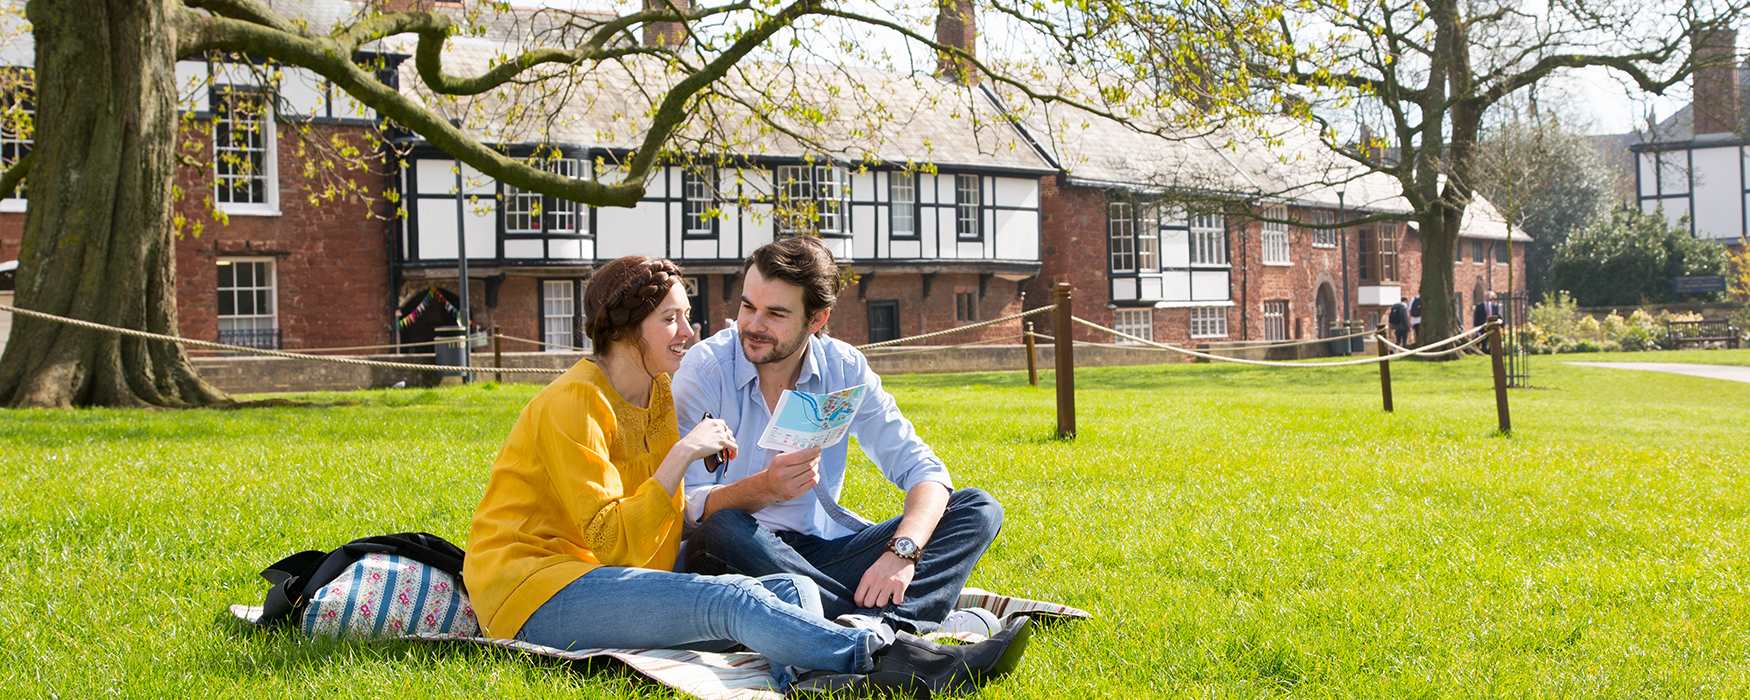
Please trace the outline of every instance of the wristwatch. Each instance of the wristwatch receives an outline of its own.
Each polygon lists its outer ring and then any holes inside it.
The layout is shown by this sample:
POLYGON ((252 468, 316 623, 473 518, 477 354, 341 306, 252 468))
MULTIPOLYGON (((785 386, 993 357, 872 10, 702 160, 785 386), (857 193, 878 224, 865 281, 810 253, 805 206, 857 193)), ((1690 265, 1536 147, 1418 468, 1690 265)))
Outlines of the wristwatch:
POLYGON ((900 558, 912 561, 917 561, 921 554, 921 549, 916 542, 909 538, 901 536, 893 538, 889 544, 889 550, 900 558))

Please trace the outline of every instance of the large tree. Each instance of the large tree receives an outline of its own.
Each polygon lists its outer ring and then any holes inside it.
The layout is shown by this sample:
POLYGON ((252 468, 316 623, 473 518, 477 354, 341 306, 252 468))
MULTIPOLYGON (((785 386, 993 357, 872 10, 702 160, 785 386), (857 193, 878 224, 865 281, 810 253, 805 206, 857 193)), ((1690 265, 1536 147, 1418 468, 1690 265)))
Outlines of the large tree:
POLYGON ((1250 86, 1253 99, 1273 101, 1321 122, 1326 149, 1362 170, 1389 175, 1414 212, 1404 216, 1418 228, 1423 243, 1420 288, 1425 336, 1436 339, 1457 332, 1460 316, 1451 306, 1459 227, 1478 185, 1475 154, 1490 114, 1504 101, 1566 72, 1586 68, 1607 70, 1641 90, 1659 94, 1684 82, 1702 61, 1736 61, 1731 51, 1698 59, 1691 51, 1692 37, 1735 26, 1745 15, 1745 1, 1650 3, 1633 0, 1562 0, 1530 6, 1518 0, 1385 0, 1378 2, 1307 0, 1280 18, 1265 41, 1223 30, 1235 10, 1249 3, 1214 3, 1194 10, 1192 21, 1202 23, 1236 84, 1250 86))
MULTIPOLYGON (((642 197, 649 173, 692 152, 736 153, 725 124, 823 146, 808 131, 867 136, 880 130, 836 122, 814 98, 843 101, 783 69, 755 76, 740 74, 754 55, 779 63, 812 57, 831 63, 882 57, 965 80, 988 79, 1043 101, 1062 101, 1117 120, 1193 98, 1210 106, 1198 119, 1233 101, 1214 97, 1199 83, 1134 98, 1113 92, 1088 101, 1034 91, 1025 61, 999 71, 950 40, 974 10, 971 0, 930 0, 917 11, 849 8, 828 0, 730 1, 704 7, 670 0, 645 0, 642 10, 614 17, 569 12, 525 33, 529 41, 484 66, 446 66, 445 42, 495 21, 484 14, 508 12, 500 2, 471 2, 469 11, 433 11, 417 0, 365 5, 354 18, 319 28, 259 0, 30 0, 26 8, 35 47, 35 146, 31 156, 7 169, 0 183, 7 190, 28 176, 29 200, 15 302, 22 308, 163 334, 177 334, 173 242, 187 221, 173 215, 179 132, 191 121, 185 109, 180 119, 174 65, 179 58, 229 56, 272 73, 273 65, 307 68, 401 129, 408 130, 485 174, 517 187, 596 206, 631 206, 642 197), (485 103, 513 120, 522 100, 489 98, 498 92, 536 90, 547 96, 600 88, 594 74, 609 69, 640 71, 625 122, 637 145, 608 178, 574 179, 505 154, 457 119, 455 113, 485 103), (395 39, 410 48, 418 84, 398 90, 381 66, 360 58, 395 39), (878 32, 923 54, 887 55, 886 43, 861 44, 858 32, 878 32), (645 43, 636 37, 649 27, 665 40, 645 43), (932 38, 927 26, 947 12, 932 38)), ((229 400, 197 376, 181 347, 19 316, 0 362, 0 406, 138 405, 197 406, 229 400)), ((988 6, 1053 46, 1083 46, 1100 35, 1098 18, 1130 13, 1129 2, 1077 2, 988 6)), ((1154 40, 1192 39, 1195 28, 1150 19, 1154 40)), ((1146 62, 1121 44, 1101 49, 1116 67, 1136 67, 1146 62)), ((1252 10, 1232 22, 1255 35, 1273 14, 1252 10)), ((873 98, 863 118, 887 121, 894 116, 873 98)))

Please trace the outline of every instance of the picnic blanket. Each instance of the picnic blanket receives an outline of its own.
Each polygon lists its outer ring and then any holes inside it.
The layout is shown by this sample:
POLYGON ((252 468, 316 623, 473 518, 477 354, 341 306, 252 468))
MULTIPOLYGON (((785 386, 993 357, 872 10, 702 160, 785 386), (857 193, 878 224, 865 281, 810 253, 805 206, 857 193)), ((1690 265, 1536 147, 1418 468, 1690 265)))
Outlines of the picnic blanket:
MULTIPOLYGON (((453 642, 510 649, 533 655, 576 662, 601 657, 618 660, 639 673, 669 688, 705 700, 776 699, 782 697, 773 686, 767 661, 755 652, 716 653, 661 649, 603 649, 565 650, 519 641, 455 635, 418 634, 384 638, 391 640, 425 642, 453 642)), ((1058 604, 1002 595, 975 588, 965 588, 957 601, 958 608, 982 607, 994 613, 1006 623, 1016 617, 1029 616, 1040 619, 1090 619, 1092 614, 1079 609, 1058 604)), ((232 605, 229 610, 236 618, 252 623, 261 616, 261 606, 232 605)))

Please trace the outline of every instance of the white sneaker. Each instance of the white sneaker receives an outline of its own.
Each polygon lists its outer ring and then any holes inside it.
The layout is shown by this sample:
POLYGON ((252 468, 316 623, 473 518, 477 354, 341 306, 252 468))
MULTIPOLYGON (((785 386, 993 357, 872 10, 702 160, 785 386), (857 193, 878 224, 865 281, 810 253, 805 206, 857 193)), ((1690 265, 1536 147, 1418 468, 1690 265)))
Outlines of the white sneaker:
POLYGON ((979 607, 971 607, 952 611, 936 631, 955 636, 965 633, 976 634, 987 638, 992 637, 1001 632, 1003 628, 1001 620, 989 610, 979 607))

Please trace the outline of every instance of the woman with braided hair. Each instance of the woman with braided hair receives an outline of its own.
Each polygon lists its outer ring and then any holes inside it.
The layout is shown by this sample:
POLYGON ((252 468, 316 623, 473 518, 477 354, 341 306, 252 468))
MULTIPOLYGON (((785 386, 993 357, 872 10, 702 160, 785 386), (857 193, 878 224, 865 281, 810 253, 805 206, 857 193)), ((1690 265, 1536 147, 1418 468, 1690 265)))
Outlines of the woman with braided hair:
POLYGON ((694 333, 678 266, 667 260, 628 255, 595 271, 585 296, 586 328, 596 351, 548 385, 523 410, 495 461, 473 521, 464 564, 464 581, 486 635, 559 648, 669 648, 724 649, 740 643, 768 657, 778 686, 795 691, 842 689, 870 683, 942 685, 1011 671, 1025 645, 1024 629, 979 644, 942 647, 886 630, 841 626, 822 618, 818 589, 806 576, 707 576, 675 572, 685 512, 682 478, 690 462, 738 448, 722 420, 704 419, 684 437, 679 435, 669 381, 694 333), (797 671, 811 672, 801 684, 793 683, 797 671))

